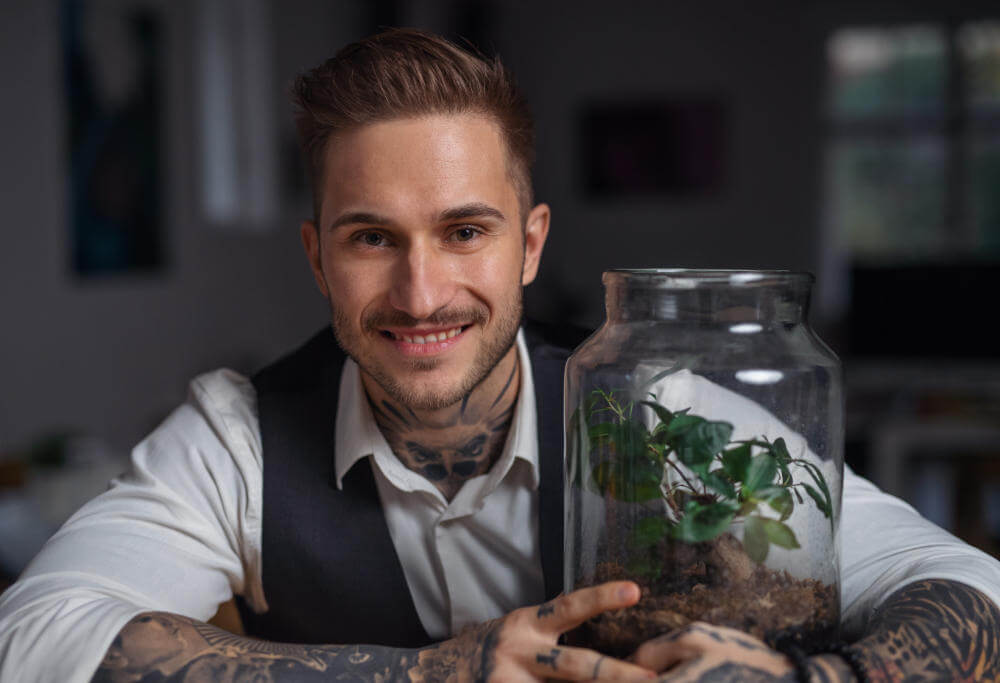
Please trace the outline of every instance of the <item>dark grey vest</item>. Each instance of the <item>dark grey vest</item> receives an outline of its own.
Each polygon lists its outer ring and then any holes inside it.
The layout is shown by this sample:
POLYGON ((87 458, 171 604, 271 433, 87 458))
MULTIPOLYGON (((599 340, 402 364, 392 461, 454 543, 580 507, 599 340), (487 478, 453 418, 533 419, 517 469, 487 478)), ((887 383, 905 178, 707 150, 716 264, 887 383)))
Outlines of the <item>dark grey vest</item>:
MULTIPOLYGON (((431 642, 419 620, 384 518, 368 458, 356 463, 344 477, 342 491, 336 488, 334 468, 335 420, 341 368, 345 358, 329 328, 317 334, 301 348, 258 373, 253 379, 257 395, 263 453, 262 580, 269 611, 255 615, 240 598, 237 602, 247 634, 272 641, 303 643, 362 643, 415 648, 431 642)), ((582 339, 576 330, 561 333, 557 341, 535 326, 524 327, 532 364, 539 426, 539 529, 543 575, 547 600, 562 591, 563 511, 563 371, 569 348, 582 339)))

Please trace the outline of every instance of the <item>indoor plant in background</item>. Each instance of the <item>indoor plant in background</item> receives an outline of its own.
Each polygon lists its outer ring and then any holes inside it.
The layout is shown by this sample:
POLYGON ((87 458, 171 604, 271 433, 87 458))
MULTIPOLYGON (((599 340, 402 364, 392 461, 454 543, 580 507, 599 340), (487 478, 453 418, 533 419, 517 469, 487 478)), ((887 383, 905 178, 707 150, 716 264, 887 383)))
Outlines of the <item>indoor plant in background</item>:
POLYGON ((576 632, 574 640, 611 654, 627 655, 646 639, 697 620, 742 629, 778 647, 791 643, 805 650, 818 650, 836 640, 839 617, 839 584, 836 533, 840 504, 843 429, 839 362, 805 324, 811 276, 805 273, 736 271, 622 270, 605 273, 607 321, 567 363, 567 497, 566 580, 568 589, 628 577, 641 585, 643 596, 637 606, 596 617, 576 632))

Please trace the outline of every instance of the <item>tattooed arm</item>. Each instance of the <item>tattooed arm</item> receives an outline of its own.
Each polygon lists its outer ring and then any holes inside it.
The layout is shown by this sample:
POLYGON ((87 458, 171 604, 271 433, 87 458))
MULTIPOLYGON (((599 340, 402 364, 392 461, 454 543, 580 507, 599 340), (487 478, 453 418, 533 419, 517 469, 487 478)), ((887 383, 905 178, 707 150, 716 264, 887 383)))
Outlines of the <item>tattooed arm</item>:
POLYGON ((419 649, 364 645, 294 645, 268 642, 238 636, 185 617, 160 612, 142 614, 130 621, 115 638, 92 681, 96 682, 143 681, 227 682, 246 681, 263 682, 331 680, 377 681, 454 681, 458 683, 497 680, 592 680, 645 681, 655 677, 653 672, 637 665, 608 658, 589 650, 556 645, 562 633, 603 611, 629 606, 639 600, 638 586, 620 581, 577 591, 540 606, 519 609, 502 618, 466 630, 447 641, 419 649))
POLYGON ((860 655, 869 678, 873 682, 905 680, 953 680, 968 681, 995 680, 1000 677, 1000 609, 978 591, 961 583, 943 580, 926 580, 905 587, 894 594, 873 614, 864 637, 851 647, 860 655))
MULTIPOLYGON (((1000 679, 1000 609, 978 591, 958 582, 943 580, 926 580, 905 587, 889 597, 870 619, 865 635, 850 647, 872 683, 895 681, 978 681, 1000 679)), ((738 631, 701 624, 694 625, 646 643, 636 652, 635 661, 642 666, 665 672, 662 681, 796 681, 796 676, 790 661, 758 640, 738 631)), ((846 683, 856 680, 847 662, 838 655, 825 654, 812 657, 807 662, 812 681, 846 683)))

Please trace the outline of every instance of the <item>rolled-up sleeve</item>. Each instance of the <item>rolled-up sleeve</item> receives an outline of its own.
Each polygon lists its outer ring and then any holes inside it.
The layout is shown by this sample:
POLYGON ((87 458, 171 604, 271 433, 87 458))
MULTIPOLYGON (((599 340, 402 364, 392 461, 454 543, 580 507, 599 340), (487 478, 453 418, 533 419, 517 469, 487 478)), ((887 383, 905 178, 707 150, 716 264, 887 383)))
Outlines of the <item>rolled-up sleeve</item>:
POLYGON ((89 681, 117 633, 133 616, 146 611, 167 611, 206 621, 234 593, 244 594, 254 608, 264 608, 259 568, 261 474, 259 437, 252 384, 236 373, 223 370, 201 376, 191 383, 189 399, 132 451, 130 470, 112 482, 108 491, 86 504, 50 539, 18 580, 0 599, 0 681, 89 681))
POLYGON ((886 493, 845 466, 843 509, 840 531, 841 548, 842 620, 845 637, 855 638, 863 632, 867 619, 881 602, 906 585, 926 579, 944 579, 960 582, 978 590, 1000 607, 1000 562, 956 537, 924 518, 907 503, 886 493))

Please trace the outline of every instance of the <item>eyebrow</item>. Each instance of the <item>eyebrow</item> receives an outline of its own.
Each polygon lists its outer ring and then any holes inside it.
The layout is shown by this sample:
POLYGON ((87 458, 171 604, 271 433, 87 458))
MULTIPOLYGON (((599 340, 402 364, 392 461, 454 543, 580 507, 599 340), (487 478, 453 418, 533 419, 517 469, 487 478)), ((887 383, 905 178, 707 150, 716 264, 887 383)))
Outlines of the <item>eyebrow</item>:
POLYGON ((348 212, 340 216, 329 225, 327 229, 331 231, 343 225, 352 224, 360 224, 373 225, 391 223, 389 219, 370 212, 348 212))
MULTIPOLYGON (((439 222, 461 220, 472 218, 489 217, 502 221, 506 221, 505 215, 497 209, 483 202, 472 202, 462 205, 443 210, 438 217, 439 222)), ((359 225, 384 225, 393 223, 391 219, 371 212, 361 211, 344 213, 332 222, 327 229, 332 231, 341 226, 350 224, 359 225)))
POLYGON ((497 209, 483 202, 474 202, 471 203, 447 209, 441 212, 439 216, 439 221, 458 220, 480 217, 491 217, 503 221, 507 220, 504 214, 497 209))

